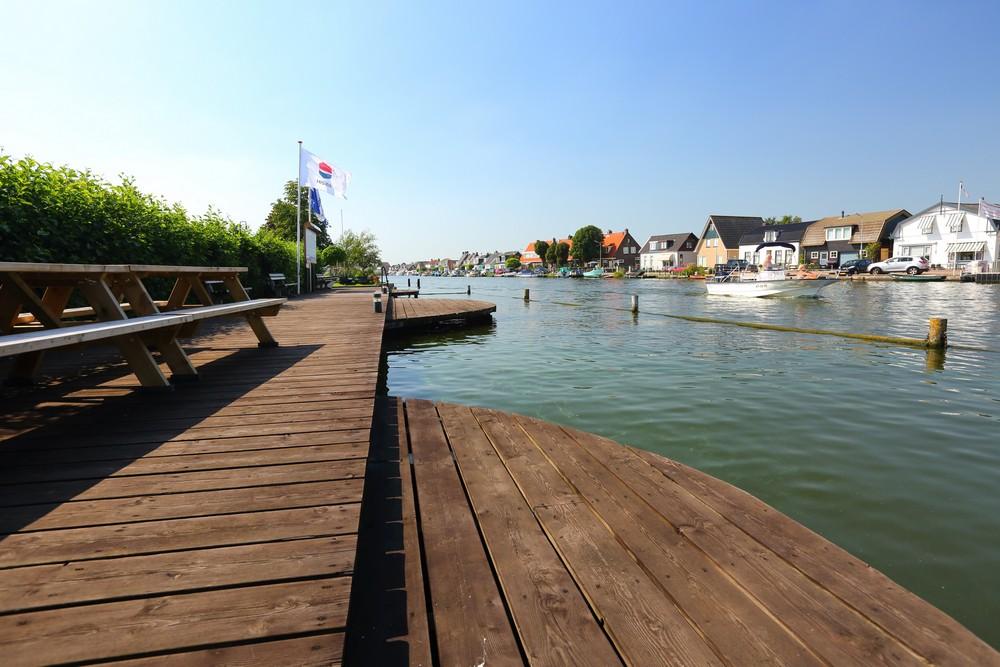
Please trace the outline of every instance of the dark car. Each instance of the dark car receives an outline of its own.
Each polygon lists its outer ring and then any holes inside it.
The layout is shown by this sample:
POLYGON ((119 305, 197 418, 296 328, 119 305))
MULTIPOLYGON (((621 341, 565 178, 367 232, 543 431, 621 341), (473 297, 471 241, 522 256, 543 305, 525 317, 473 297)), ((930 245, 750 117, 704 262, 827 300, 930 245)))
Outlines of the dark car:
POLYGON ((852 259, 841 264, 838 270, 838 275, 845 275, 849 276, 861 273, 867 273, 869 267, 872 262, 867 259, 852 259))

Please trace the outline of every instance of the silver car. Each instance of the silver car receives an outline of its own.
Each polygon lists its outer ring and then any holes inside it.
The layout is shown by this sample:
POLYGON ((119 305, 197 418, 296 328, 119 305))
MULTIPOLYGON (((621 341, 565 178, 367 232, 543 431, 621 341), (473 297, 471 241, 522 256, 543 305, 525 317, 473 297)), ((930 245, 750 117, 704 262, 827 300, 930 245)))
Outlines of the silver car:
POLYGON ((884 261, 871 264, 868 269, 869 273, 875 275, 885 273, 904 272, 911 275, 918 275, 930 269, 927 259, 920 257, 916 258, 912 257, 894 257, 884 261))

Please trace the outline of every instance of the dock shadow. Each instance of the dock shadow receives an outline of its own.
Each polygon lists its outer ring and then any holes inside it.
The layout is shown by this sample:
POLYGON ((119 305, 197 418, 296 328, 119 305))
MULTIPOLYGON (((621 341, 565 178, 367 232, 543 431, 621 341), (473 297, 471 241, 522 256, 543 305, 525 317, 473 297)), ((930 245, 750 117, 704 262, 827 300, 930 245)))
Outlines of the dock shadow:
MULTIPOLYGON (((81 389, 81 378, 18 393, 16 404, 5 402, 0 421, 9 426, 6 434, 0 433, 0 537, 20 531, 69 500, 131 464, 309 356, 321 345, 300 345, 268 349, 244 348, 198 366, 200 381, 184 383, 169 391, 111 390, 107 396, 98 395, 81 399, 70 396, 81 389), (258 368, 260 373, 247 374, 247 368, 258 368), (203 406, 188 412, 190 405, 203 406), (98 453, 93 448, 108 448, 98 453)), ((105 380, 129 373, 117 365, 91 377, 85 372, 80 376, 91 380, 90 388, 96 388, 96 379, 105 380)))

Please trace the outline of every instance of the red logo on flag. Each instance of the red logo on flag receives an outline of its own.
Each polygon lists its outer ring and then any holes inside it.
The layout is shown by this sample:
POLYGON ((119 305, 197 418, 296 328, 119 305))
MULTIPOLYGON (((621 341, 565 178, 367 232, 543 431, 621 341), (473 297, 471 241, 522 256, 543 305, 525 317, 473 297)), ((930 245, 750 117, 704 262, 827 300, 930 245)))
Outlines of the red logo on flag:
POLYGON ((324 162, 319 162, 318 168, 320 175, 325 179, 331 179, 333 175, 334 171, 333 167, 328 164, 324 162))

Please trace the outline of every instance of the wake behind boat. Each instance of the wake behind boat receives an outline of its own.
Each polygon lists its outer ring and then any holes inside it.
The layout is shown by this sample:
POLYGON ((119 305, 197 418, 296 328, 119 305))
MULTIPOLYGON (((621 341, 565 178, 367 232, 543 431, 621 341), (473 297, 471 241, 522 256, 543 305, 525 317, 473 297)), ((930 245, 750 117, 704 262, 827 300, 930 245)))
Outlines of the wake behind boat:
MULTIPOLYGON (((821 290, 834 282, 825 278, 808 276, 788 277, 784 268, 765 268, 758 271, 751 271, 749 266, 742 269, 735 267, 730 269, 725 265, 717 265, 715 277, 705 280, 706 292, 711 295, 739 296, 759 298, 770 297, 798 297, 817 298, 821 290)), ((770 247, 777 247, 795 249, 790 243, 770 242, 757 245, 757 252, 770 247)))

